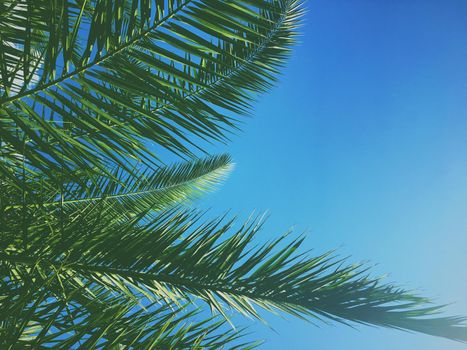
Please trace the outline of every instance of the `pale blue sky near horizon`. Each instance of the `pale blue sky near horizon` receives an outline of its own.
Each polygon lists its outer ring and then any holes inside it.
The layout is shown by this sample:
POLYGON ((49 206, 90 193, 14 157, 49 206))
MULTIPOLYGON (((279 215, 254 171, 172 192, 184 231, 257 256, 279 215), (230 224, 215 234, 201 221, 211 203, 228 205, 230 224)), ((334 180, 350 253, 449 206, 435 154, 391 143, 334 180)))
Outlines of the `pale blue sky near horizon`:
MULTIPOLYGON (((465 269, 467 258, 467 0, 396 0, 315 0, 306 2, 307 12, 301 38, 276 87, 269 93, 260 97, 253 111, 253 118, 246 120, 242 133, 227 147, 216 147, 213 151, 228 151, 237 163, 236 168, 225 184, 202 202, 216 214, 228 209, 245 217, 253 210, 269 212, 269 220, 257 238, 271 239, 294 225, 296 234, 308 231, 304 247, 317 253, 336 248, 341 255, 351 255, 350 261, 369 261, 374 267, 375 275, 389 273, 388 279, 409 289, 413 288, 441 303, 456 303, 448 307, 449 313, 467 315, 467 273, 465 269)), ((261 325, 253 325, 251 330, 267 341, 262 349, 357 349, 361 350, 388 349, 461 350, 467 346, 443 339, 398 331, 360 326, 355 329, 340 325, 322 325, 318 327, 290 318, 267 317, 276 333, 261 325)))

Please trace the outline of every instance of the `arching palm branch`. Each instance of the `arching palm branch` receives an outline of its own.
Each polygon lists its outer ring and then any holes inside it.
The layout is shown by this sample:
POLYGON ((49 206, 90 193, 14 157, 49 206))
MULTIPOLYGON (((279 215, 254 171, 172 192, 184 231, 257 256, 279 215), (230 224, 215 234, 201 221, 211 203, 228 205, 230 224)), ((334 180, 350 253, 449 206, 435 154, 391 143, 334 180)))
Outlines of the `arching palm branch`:
POLYGON ((47 174, 54 170, 70 174, 78 166, 82 169, 94 167, 107 172, 109 162, 127 168, 131 158, 153 165, 157 154, 157 145, 178 154, 192 155, 192 150, 188 146, 197 146, 196 139, 225 140, 227 130, 235 127, 233 115, 247 110, 254 93, 265 90, 274 78, 272 74, 280 64, 293 40, 296 20, 300 13, 297 1, 248 1, 240 2, 206 1, 65 1, 22 1, 9 7, 10 14, 1 22, 3 63, 2 86, 3 96, 0 103, 2 141, 24 156, 29 164, 47 174), (36 57, 37 65, 24 64, 31 56, 36 57), (45 43, 40 38, 44 36, 48 39, 45 43))
POLYGON ((298 253, 303 238, 287 242, 286 235, 261 246, 252 245, 261 223, 252 219, 236 229, 227 217, 210 220, 184 205, 222 180, 232 166, 228 156, 194 158, 207 142, 224 141, 237 127, 237 116, 247 113, 256 93, 268 90, 293 43, 303 9, 299 0, 174 0, 13 0, 0 3, 0 160, 0 272, 0 344, 2 348, 156 349, 217 348, 247 349, 256 345, 240 340, 241 332, 223 325, 232 311, 260 319, 259 309, 282 312, 311 320, 366 324, 415 331, 466 342, 467 330, 462 317, 445 317, 425 299, 369 276, 364 266, 350 264, 329 254, 313 257, 298 253), (168 151, 184 158, 184 162, 166 167, 160 158, 168 151), (221 314, 219 320, 198 312, 195 302, 221 314))

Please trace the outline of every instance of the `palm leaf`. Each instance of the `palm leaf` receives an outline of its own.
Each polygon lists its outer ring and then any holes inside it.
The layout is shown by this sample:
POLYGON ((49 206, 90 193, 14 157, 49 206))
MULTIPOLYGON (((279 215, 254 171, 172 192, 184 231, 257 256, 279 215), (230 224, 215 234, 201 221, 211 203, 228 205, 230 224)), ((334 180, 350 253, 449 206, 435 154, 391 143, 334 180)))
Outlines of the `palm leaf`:
POLYGON ((31 183, 28 193, 32 201, 22 201, 22 189, 18 189, 15 196, 11 197, 7 200, 4 196, 4 213, 13 210, 21 210, 25 206, 30 209, 36 207, 55 209, 60 208, 70 213, 95 202, 111 207, 115 213, 125 213, 130 216, 148 209, 160 210, 166 207, 196 199, 200 195, 212 189, 228 175, 233 165, 228 155, 220 155, 162 167, 156 171, 146 168, 134 170, 130 174, 117 168, 113 176, 96 175, 84 181, 87 185, 85 189, 72 182, 65 184, 61 190, 46 185, 50 182, 46 179, 27 179, 31 183), (33 190, 32 185, 42 183, 40 187, 33 190))
MULTIPOLYGON (((99 168, 101 172, 108 169, 108 163, 128 168, 129 160, 142 161, 149 165, 154 163, 154 146, 149 146, 148 141, 181 155, 193 153, 189 146, 201 146, 196 140, 225 140, 229 129, 235 128, 235 122, 229 112, 246 112, 254 95, 269 88, 277 70, 287 56, 301 12, 299 1, 277 0, 227 2, 214 0, 156 1, 156 7, 149 1, 119 1, 110 4, 102 1, 43 1, 27 2, 28 10, 21 7, 23 23, 17 23, 15 28, 32 27, 31 33, 20 29, 4 32, 3 47, 15 38, 18 46, 24 49, 26 43, 40 51, 44 64, 38 66, 33 74, 41 78, 33 88, 24 85, 20 92, 12 93, 7 77, 2 79, 5 93, 0 102, 0 130, 3 142, 26 158, 28 166, 39 169, 50 177, 60 171, 70 176, 76 167, 83 169, 99 168), (37 43, 31 36, 40 30, 47 39, 46 44, 37 43), (47 17, 36 18, 42 11, 47 11, 47 17), (56 32, 66 34, 57 37, 56 32)), ((24 61, 22 56, 14 55, 13 61, 24 61)))
POLYGON ((227 317, 227 310, 231 308, 242 314, 259 318, 258 307, 272 311, 277 310, 312 320, 331 320, 348 324, 359 323, 415 331, 462 341, 467 341, 467 329, 462 317, 445 317, 438 315, 442 308, 430 305, 428 300, 369 276, 364 267, 358 264, 350 265, 328 253, 311 258, 297 252, 303 240, 299 238, 284 245, 285 236, 259 247, 252 247, 252 241, 261 225, 258 221, 247 222, 237 230, 232 232, 233 220, 218 219, 199 225, 200 215, 190 212, 169 211, 161 213, 145 224, 141 224, 140 218, 125 222, 112 220, 104 213, 93 212, 70 219, 62 235, 34 231, 41 239, 31 239, 32 244, 27 251, 13 251, 1 256, 2 261, 30 266, 44 260, 55 270, 63 269, 78 275, 84 284, 95 284, 133 300, 146 298, 180 304, 202 298, 213 309, 227 317))

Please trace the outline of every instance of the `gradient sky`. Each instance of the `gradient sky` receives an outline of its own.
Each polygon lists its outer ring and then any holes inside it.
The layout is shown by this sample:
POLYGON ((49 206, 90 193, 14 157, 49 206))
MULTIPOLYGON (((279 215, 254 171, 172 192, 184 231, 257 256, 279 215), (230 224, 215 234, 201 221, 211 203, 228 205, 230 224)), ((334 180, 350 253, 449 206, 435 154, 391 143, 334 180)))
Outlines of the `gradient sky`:
MULTIPOLYGON (((277 87, 260 98, 253 113, 254 117, 245 124, 243 133, 226 148, 218 147, 217 152, 226 150, 233 155, 237 167, 225 185, 203 202, 214 209, 210 213, 222 213, 226 208, 245 217, 253 209, 270 211, 270 218, 258 239, 276 237, 294 225, 297 235, 308 229, 305 246, 317 253, 338 247, 338 254, 351 255, 354 261, 369 260, 377 276, 389 272, 388 279, 409 288, 414 288, 442 303, 457 302, 448 308, 452 313, 467 314, 467 274, 466 270, 467 226, 467 0, 442 0, 316 0, 308 2, 303 35, 277 87)), ((356 330, 340 325, 316 327, 288 317, 285 321, 271 316, 269 320, 277 333, 259 325, 253 327, 254 331, 268 342, 263 349, 389 349, 467 349, 451 341, 416 334, 359 326, 356 330)))

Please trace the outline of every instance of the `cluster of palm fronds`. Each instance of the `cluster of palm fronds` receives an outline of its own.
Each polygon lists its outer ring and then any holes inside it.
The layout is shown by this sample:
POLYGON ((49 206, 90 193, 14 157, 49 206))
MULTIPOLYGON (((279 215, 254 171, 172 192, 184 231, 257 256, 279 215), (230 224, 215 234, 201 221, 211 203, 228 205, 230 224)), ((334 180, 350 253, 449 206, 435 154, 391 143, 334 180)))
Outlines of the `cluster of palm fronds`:
POLYGON ((289 241, 286 235, 259 247, 252 242, 262 223, 257 217, 236 228, 232 218, 205 219, 205 214, 188 208, 185 204, 216 185, 233 167, 228 155, 195 158, 206 142, 225 141, 236 126, 238 116, 247 113, 256 93, 268 90, 295 40, 302 11, 301 0, 3 0, 0 9, 0 349, 54 348, 69 349, 249 349, 257 344, 242 339, 242 331, 224 324, 232 311, 261 319, 259 309, 283 312, 306 319, 368 324, 415 331, 466 341, 467 333, 463 318, 434 316, 440 309, 429 305, 427 300, 370 277, 363 266, 349 265, 329 254, 313 257, 297 253, 303 238, 289 241), (182 163, 166 167, 162 158, 168 151, 181 159, 182 163), (205 305, 212 309, 211 317, 197 309, 205 305))

